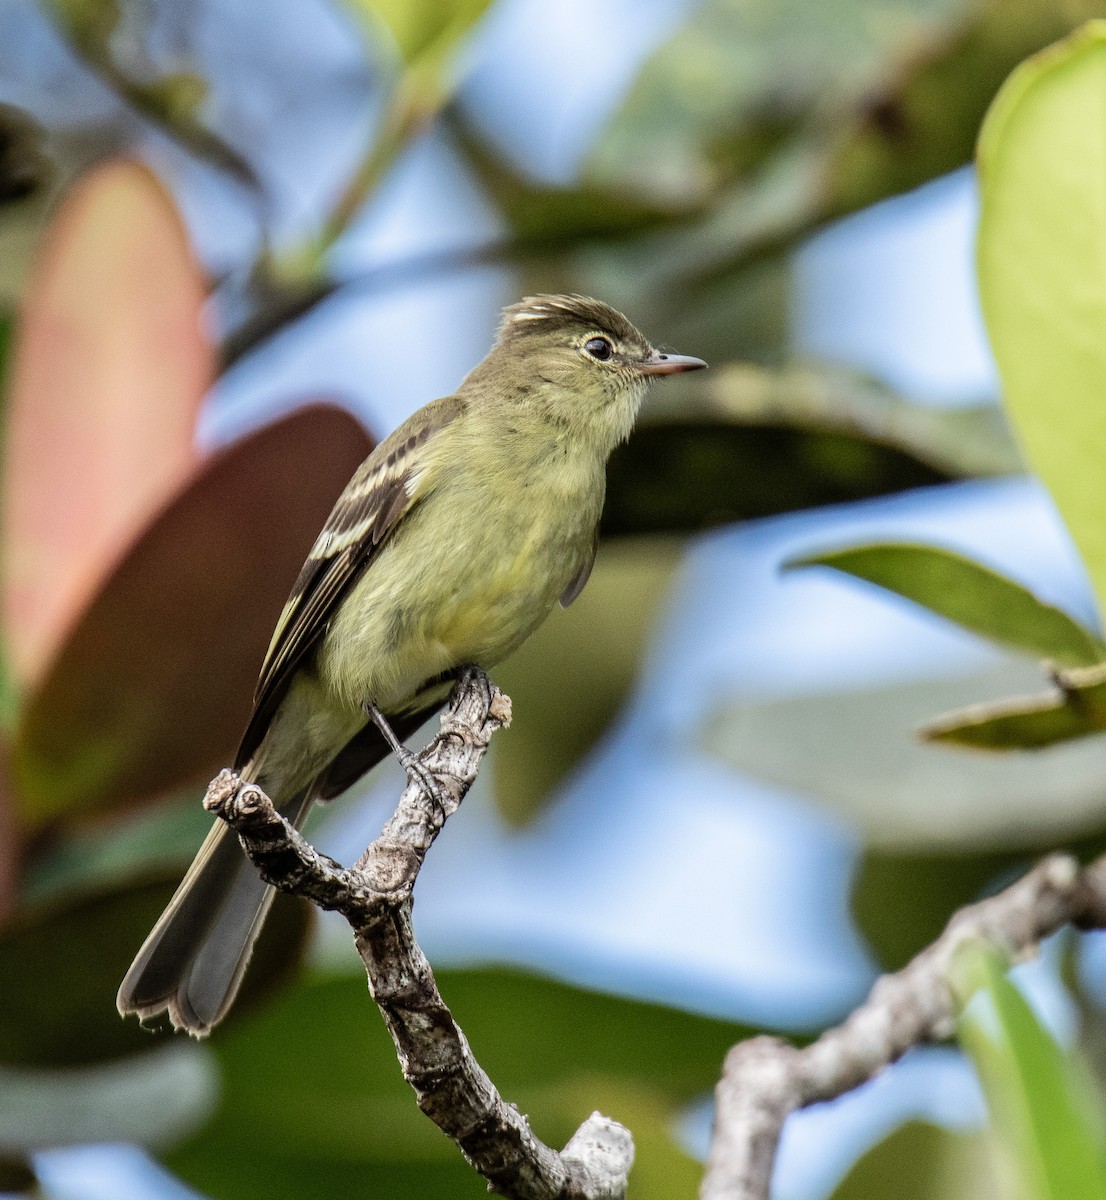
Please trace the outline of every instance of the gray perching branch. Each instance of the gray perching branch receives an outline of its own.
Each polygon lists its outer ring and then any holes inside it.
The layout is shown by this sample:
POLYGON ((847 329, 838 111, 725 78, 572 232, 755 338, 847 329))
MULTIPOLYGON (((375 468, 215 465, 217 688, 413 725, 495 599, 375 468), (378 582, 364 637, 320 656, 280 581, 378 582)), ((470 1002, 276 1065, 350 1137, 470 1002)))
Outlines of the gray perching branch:
POLYGON ((1106 927, 1106 855, 1083 869, 1073 857, 1057 854, 1044 859, 1017 882, 1000 893, 956 912, 941 936, 899 972, 879 978, 866 1001, 843 1022, 801 1050, 777 1038, 761 1036, 737 1044, 729 1051, 716 1093, 715 1123, 710 1154, 700 1193, 701 1200, 767 1200, 780 1131, 787 1115, 803 1107, 840 1096, 865 1082, 917 1044, 950 1037, 958 1009, 951 984, 956 956, 967 943, 982 943, 1013 962, 1032 952, 1044 938, 1070 922, 1085 928, 1106 927))
POLYGON ((492 735, 511 722, 511 703, 479 669, 467 668, 451 695, 437 735, 417 757, 438 783, 441 803, 410 782, 381 834, 350 869, 319 853, 277 812, 268 796, 230 771, 223 771, 209 785, 204 807, 233 827, 248 854, 268 883, 341 913, 351 924, 372 992, 394 1041, 404 1076, 414 1089, 419 1107, 449 1135, 494 1192, 519 1200, 617 1200, 624 1196, 634 1148, 627 1129, 594 1112, 559 1152, 543 1144, 533 1133, 525 1116, 503 1099, 473 1056, 467 1042, 440 995, 429 964, 415 940, 411 924, 411 894, 424 857, 447 818, 456 811, 472 783, 492 735))

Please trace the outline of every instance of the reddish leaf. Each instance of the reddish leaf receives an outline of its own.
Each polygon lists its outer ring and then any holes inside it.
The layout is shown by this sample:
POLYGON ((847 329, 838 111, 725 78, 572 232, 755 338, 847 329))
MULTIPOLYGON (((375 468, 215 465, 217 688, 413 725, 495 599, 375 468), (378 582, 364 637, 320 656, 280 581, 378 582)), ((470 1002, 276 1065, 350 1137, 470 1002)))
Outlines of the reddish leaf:
POLYGON ((40 680, 55 649, 110 569, 156 510, 195 468, 194 427, 197 410, 213 376, 213 352, 201 320, 206 285, 171 197, 148 168, 120 159, 95 168, 78 181, 51 221, 24 304, 14 350, 3 486, 3 623, 17 679, 28 686, 40 680))
POLYGON ((366 434, 351 416, 334 407, 316 406, 298 411, 220 453, 156 519, 119 565, 75 627, 39 690, 30 697, 16 732, 12 759, 23 827, 36 828, 66 814, 119 807, 207 777, 230 760, 245 723, 260 665, 278 614, 300 566, 340 490, 370 447, 366 434))

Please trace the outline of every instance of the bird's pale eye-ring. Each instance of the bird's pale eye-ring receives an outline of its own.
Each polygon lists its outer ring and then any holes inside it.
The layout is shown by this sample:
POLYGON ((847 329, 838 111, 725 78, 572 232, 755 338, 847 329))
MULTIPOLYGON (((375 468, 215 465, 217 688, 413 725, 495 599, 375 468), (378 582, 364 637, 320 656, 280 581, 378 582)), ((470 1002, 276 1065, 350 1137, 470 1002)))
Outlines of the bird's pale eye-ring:
POLYGON ((597 336, 591 338, 585 343, 583 348, 588 355, 599 361, 606 361, 610 359, 613 353, 613 347, 611 341, 605 337, 597 336))

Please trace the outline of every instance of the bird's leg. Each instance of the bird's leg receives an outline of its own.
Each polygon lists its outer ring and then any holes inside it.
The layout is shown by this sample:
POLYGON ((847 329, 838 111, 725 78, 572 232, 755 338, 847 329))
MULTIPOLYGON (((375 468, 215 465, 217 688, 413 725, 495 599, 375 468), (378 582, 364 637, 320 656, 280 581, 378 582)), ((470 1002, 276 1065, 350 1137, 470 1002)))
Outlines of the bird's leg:
POLYGON ((374 703, 366 702, 363 706, 364 710, 385 739, 407 776, 409 781, 417 784, 428 798, 437 806, 443 822, 446 814, 445 798, 436 779, 415 754, 399 740, 384 715, 374 703))

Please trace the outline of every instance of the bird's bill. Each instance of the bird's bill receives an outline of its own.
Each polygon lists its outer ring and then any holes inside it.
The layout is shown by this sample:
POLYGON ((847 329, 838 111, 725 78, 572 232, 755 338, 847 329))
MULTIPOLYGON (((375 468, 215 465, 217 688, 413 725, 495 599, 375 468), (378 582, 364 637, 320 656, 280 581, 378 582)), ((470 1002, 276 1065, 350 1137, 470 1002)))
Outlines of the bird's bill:
POLYGON ((690 356, 671 354, 656 354, 639 365, 641 372, 648 376, 665 376, 704 368, 708 365, 704 360, 690 356))

